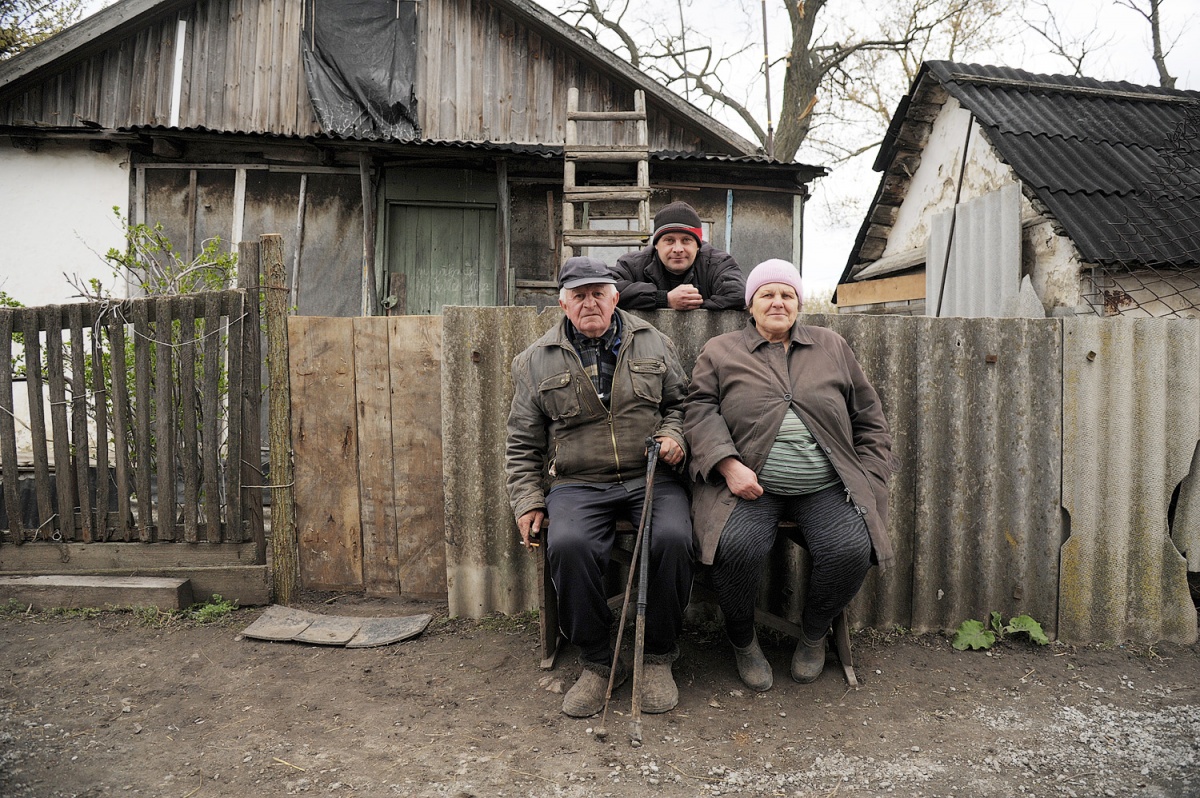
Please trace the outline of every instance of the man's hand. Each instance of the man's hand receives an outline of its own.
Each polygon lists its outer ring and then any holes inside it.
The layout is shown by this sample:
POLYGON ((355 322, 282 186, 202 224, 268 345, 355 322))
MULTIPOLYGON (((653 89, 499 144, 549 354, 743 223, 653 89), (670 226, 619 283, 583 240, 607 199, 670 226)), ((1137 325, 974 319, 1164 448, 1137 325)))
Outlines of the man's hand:
POLYGON ((527 550, 541 545, 540 533, 545 521, 546 514, 544 509, 529 510, 517 519, 518 527, 523 543, 527 550))
POLYGON ((752 501, 762 496, 764 491, 757 479, 755 472, 746 466, 736 457, 728 457, 717 463, 717 469, 725 479, 728 487, 733 494, 745 500, 752 501))
POLYGON ((675 466, 681 463, 684 458, 684 450, 674 439, 666 436, 660 436, 655 438, 660 444, 659 459, 671 466, 675 466))
POLYGON ((675 310, 685 311, 699 309, 702 305, 703 299, 701 294, 697 288, 690 284, 682 284, 667 293, 667 299, 668 307, 675 310))

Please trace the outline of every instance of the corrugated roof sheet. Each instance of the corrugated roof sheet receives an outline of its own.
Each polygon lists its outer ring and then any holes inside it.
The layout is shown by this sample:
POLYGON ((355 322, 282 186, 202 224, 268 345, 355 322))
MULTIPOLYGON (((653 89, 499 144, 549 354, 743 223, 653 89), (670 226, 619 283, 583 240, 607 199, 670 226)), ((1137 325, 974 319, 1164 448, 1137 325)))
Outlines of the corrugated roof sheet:
MULTIPOLYGON (((335 133, 325 133, 303 136, 252 131, 225 131, 211 129, 203 126, 176 127, 161 125, 137 125, 117 128, 119 132, 134 134, 152 132, 163 134, 178 133, 202 133, 208 135, 252 135, 259 138, 284 139, 309 142, 330 141, 382 143, 415 147, 431 147, 468 150, 501 152, 530 155, 546 158, 561 158, 563 149, 561 145, 531 144, 487 141, 465 141, 430 139, 393 139, 382 137, 346 136, 335 133)), ((799 163, 783 162, 761 155, 734 155, 665 150, 651 152, 651 159, 659 161, 694 161, 700 163, 716 163, 795 170, 805 181, 825 174, 827 170, 822 167, 799 163)), ((54 128, 69 133, 87 132, 76 128, 54 128)))
POLYGON ((1186 266, 1200 263, 1200 226, 1193 202, 1200 194, 1200 93, 1057 75, 1039 75, 1014 69, 933 61, 924 66, 943 87, 977 118, 996 151, 1061 222, 1087 261, 1103 264, 1142 263, 1158 266, 1186 266))

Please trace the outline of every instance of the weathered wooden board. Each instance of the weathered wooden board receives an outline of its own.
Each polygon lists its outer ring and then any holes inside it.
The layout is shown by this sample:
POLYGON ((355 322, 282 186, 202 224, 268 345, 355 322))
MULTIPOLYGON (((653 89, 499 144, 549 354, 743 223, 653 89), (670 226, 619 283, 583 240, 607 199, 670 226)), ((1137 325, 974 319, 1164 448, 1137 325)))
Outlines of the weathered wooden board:
POLYGON ((400 589, 402 594, 418 597, 445 598, 447 590, 446 581, 445 529, 441 424, 441 387, 442 337, 441 317, 435 316, 391 317, 389 341, 392 382, 392 407, 391 454, 395 488, 400 589))
POLYGON ((300 546, 300 573, 302 587, 321 589, 341 589, 362 586, 362 551, 358 489, 358 443, 356 429, 353 336, 353 320, 294 316, 289 319, 293 451, 295 459, 296 520, 300 546))
POLYGON ((29 576, 0 576, 0 602, 13 601, 22 605, 31 605, 36 608, 57 607, 152 606, 164 609, 185 609, 193 603, 191 584, 187 578, 167 578, 112 576, 33 575, 29 576))
POLYGON ((258 639, 276 641, 292 641, 323 645, 345 645, 348 649, 386 645, 412 638, 423 632, 433 618, 430 614, 394 617, 367 617, 323 616, 274 604, 266 610, 263 615, 243 631, 243 636, 258 639))
POLYGON ((254 564, 255 544, 213 544, 195 545, 183 543, 142 544, 138 543, 64 543, 39 542, 18 546, 0 546, 0 571, 12 573, 17 571, 66 573, 91 572, 108 569, 129 571, 137 569, 200 567, 254 564))
POLYGON ((401 589, 398 560, 396 495, 393 486, 393 436, 392 395, 393 377, 388 357, 389 319, 382 317, 354 319, 354 361, 356 380, 356 405, 358 428, 358 454, 359 488, 363 554, 363 584, 368 594, 398 595, 401 589))

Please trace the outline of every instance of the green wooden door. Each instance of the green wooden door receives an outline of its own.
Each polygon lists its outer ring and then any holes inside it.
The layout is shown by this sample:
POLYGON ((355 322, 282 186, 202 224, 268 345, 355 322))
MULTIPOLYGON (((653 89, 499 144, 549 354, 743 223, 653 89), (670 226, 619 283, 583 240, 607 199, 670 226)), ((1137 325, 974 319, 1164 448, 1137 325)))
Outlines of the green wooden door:
POLYGON ((387 271, 403 277, 397 295, 399 312, 408 315, 439 315, 445 305, 487 306, 496 305, 497 267, 496 207, 474 204, 389 202, 387 212, 387 271))

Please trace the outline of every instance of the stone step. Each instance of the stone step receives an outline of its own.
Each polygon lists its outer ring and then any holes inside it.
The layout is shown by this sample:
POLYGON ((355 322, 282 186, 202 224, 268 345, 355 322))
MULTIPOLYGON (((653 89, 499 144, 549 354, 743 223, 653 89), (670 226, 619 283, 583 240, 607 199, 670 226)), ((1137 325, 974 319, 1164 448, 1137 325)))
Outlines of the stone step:
POLYGON ((181 578, 45 574, 41 575, 0 576, 0 602, 13 602, 24 607, 32 605, 34 609, 121 606, 143 606, 169 610, 185 609, 193 604, 193 593, 190 579, 181 578))

